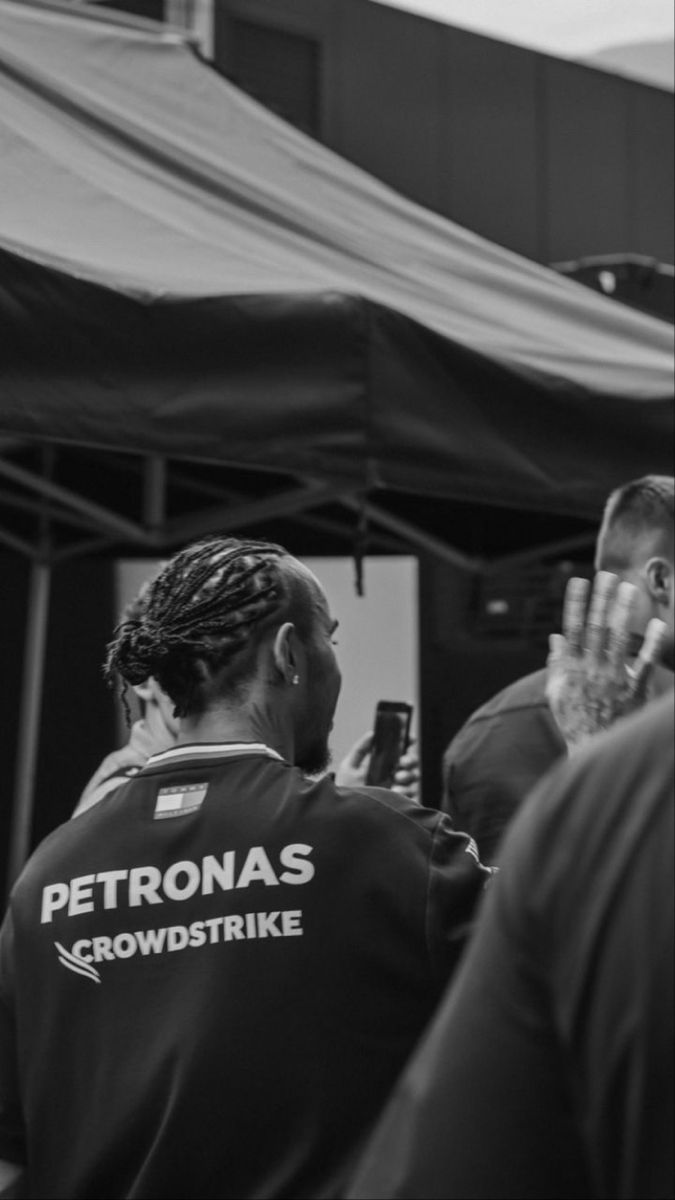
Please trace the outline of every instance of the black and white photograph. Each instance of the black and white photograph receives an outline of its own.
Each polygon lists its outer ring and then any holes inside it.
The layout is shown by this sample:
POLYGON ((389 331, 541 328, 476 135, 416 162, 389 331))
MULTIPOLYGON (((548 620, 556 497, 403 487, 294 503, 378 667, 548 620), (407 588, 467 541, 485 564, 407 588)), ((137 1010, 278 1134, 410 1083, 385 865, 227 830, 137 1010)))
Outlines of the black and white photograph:
POLYGON ((0 0, 0 722, 4 760, 0 828, 0 1197, 9 1200, 675 1200, 675 456, 675 13, 672 0, 0 0))

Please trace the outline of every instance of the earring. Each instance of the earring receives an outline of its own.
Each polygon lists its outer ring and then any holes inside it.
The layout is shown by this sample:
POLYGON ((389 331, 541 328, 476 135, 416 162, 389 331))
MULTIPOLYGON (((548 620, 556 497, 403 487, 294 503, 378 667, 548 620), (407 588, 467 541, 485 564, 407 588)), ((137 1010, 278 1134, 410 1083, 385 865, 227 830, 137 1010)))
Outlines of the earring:
POLYGON ((292 679, 292 683, 295 687, 299 684, 300 680, 299 674, 295 674, 292 679))

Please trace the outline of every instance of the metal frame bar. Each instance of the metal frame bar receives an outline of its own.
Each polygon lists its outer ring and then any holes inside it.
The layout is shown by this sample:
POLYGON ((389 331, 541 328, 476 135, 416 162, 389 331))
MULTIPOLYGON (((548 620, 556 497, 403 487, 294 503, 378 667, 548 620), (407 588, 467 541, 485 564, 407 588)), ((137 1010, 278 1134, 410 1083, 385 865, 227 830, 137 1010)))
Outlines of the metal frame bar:
MULTIPOLYGON (((234 503, 242 503, 248 499, 244 494, 201 481, 181 471, 173 471, 172 481, 203 496, 208 496, 222 500, 227 499, 234 503)), ((352 541, 354 536, 354 530, 344 523, 329 517, 304 514, 297 515, 297 523, 307 528, 352 541)), ((375 536, 381 548, 400 552, 402 545, 401 540, 376 531, 375 536)))
POLYGON ((415 524, 394 515, 367 500, 359 500, 348 497, 342 499, 342 503, 353 511, 366 514, 369 519, 395 533, 405 542, 447 563, 468 573, 484 573, 486 564, 484 560, 468 556, 433 535, 427 533, 415 524))
POLYGON ((542 544, 536 547, 504 556, 494 560, 490 560, 486 565, 486 573, 493 574, 532 563, 554 554, 559 554, 596 545, 597 529, 592 532, 571 536, 554 542, 542 544))
MULTIPOLYGON (((39 500, 32 500, 12 494, 3 489, 0 493, 0 504, 38 517, 44 515, 44 503, 39 500)), ((97 528, 97 523, 92 519, 66 511, 59 507, 51 506, 49 512, 51 521, 71 525, 76 528, 90 531, 97 528)))
POLYGON ((61 548, 51 553, 50 558, 51 565, 55 567, 88 553, 94 553, 110 547, 112 543, 109 538, 101 536, 82 540, 61 548))
POLYGON ((0 528, 0 542, 12 550, 32 560, 36 560, 39 556, 34 546, 13 534, 0 528))
POLYGON ((345 489, 330 485, 310 486, 303 485, 289 490, 246 503, 234 508, 230 505, 214 507, 201 512, 167 522, 162 532, 162 539, 165 546, 201 536, 216 529, 221 533, 266 519, 292 515, 326 503, 345 500, 345 489))
MULTIPOLYGON (((253 500, 238 493, 211 485, 204 485, 182 473, 174 473, 171 480, 192 488, 198 493, 226 498, 228 503, 166 521, 169 466, 164 456, 147 456, 142 462, 143 482, 142 523, 136 523, 49 479, 0 458, 0 474, 53 503, 50 515, 53 520, 86 530, 102 530, 105 538, 92 541, 91 546, 97 548, 117 540, 128 541, 151 552, 160 552, 182 541, 187 541, 215 530, 225 532, 269 518, 297 515, 300 522, 311 528, 350 540, 353 531, 337 521, 324 517, 308 515, 311 508, 351 498, 349 489, 309 479, 287 491, 253 500)), ((380 534, 377 541, 382 548, 400 552, 402 544, 411 540, 410 526, 394 525, 392 517, 389 521, 389 531, 395 534, 397 541, 380 534)), ((5 495, 4 501, 16 508, 38 515, 45 511, 39 501, 5 495)), ((36 557, 29 544, 8 531, 4 534, 0 529, 0 540, 25 556, 36 557)), ((60 561, 82 551, 69 547, 55 554, 54 561, 60 561)), ((384 517, 378 523, 384 528, 386 523, 384 517)))
POLYGON ((34 473, 0 458, 0 474, 39 494, 49 500, 55 500, 70 509, 92 519, 98 527, 116 536, 143 546, 152 546, 154 538, 139 525, 99 505, 80 496, 66 488, 34 473))

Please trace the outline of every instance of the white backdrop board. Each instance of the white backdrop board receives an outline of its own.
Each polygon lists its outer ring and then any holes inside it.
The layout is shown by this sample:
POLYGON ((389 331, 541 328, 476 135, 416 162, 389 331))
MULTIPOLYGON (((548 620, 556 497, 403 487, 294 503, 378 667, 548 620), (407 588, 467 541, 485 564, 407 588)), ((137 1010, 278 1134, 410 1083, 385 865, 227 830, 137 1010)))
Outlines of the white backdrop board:
POLYGON ((365 596, 360 597, 355 593, 353 561, 347 558, 309 558, 304 560, 323 583, 334 615, 341 622, 336 637, 338 644, 336 651, 343 676, 342 690, 337 708, 332 743, 334 762, 338 763, 357 739, 371 728, 376 703, 380 699, 405 701, 414 705, 413 732, 417 729, 418 696, 418 565, 415 557, 371 557, 364 561, 365 596))

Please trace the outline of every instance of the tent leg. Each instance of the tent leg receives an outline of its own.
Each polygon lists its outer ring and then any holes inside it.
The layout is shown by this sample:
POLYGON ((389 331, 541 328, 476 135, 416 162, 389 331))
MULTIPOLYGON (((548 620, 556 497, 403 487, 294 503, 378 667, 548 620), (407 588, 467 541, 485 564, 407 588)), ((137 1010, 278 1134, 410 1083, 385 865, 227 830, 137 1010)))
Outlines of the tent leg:
POLYGON ((11 888, 27 859, 30 846, 43 688, 52 565, 37 560, 31 567, 28 614, 26 632, 24 670, 23 674, 15 789, 8 862, 7 891, 11 888))

